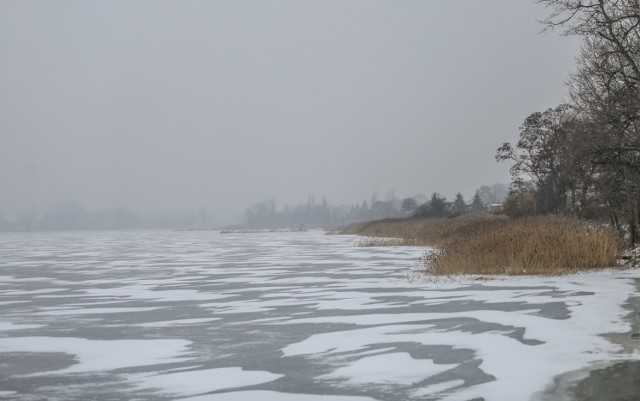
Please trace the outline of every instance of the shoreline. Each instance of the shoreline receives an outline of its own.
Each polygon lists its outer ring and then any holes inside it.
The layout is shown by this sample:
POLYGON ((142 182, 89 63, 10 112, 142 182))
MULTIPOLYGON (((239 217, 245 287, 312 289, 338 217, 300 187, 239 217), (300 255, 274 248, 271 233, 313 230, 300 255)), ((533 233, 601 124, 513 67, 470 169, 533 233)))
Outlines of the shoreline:
MULTIPOLYGON (((492 275, 523 276, 534 275, 555 276, 587 271, 634 266, 638 264, 633 251, 624 249, 619 234, 609 227, 572 217, 554 216, 541 216, 516 219, 488 213, 469 213, 454 218, 390 219, 359 223, 345 227, 341 233, 376 238, 400 238, 412 245, 433 247, 440 251, 427 254, 425 260, 425 269, 434 276, 467 275, 492 275), (624 266, 619 262, 625 257, 624 266)), ((385 240, 371 240, 372 245, 384 245, 385 240)), ((391 245, 396 245, 397 241, 387 241, 391 245)))
POLYGON ((640 399, 640 383, 637 379, 640 375, 640 278, 633 278, 635 290, 622 307, 628 311, 624 319, 630 324, 630 331, 623 333, 607 333, 601 334, 604 338, 613 343, 621 346, 619 353, 621 357, 625 355, 630 356, 637 355, 636 359, 628 358, 604 361, 582 369, 565 373, 556 377, 552 386, 540 395, 538 401, 599 401, 613 399, 620 401, 635 401, 640 399))
MULTIPOLYGON (((602 337, 613 344, 620 346, 616 358, 595 363, 573 371, 566 372, 555 377, 552 385, 534 396, 533 400, 544 401, 600 401, 612 399, 619 401, 635 401, 640 400, 640 381, 636 378, 640 377, 640 280, 637 276, 628 278, 633 281, 633 289, 622 306, 625 312, 623 319, 629 326, 628 331, 616 333, 601 333, 602 337)), ((614 271, 634 270, 640 268, 640 247, 624 250, 623 257, 619 257, 617 266, 605 268, 614 271)), ((367 243, 367 237, 382 239, 387 238, 390 233, 382 231, 374 232, 375 236, 370 236, 371 231, 365 234, 361 232, 378 226, 376 222, 363 224, 356 235, 365 236, 360 243, 367 243)), ((489 280, 505 278, 527 277, 522 275, 514 276, 483 274, 477 275, 489 280)), ((377 246, 403 246, 404 244, 391 241, 387 244, 380 240, 377 246)), ((594 269, 585 270, 581 272, 572 272, 569 274, 594 273, 594 269)), ((462 278, 470 276, 465 274, 450 276, 462 278)), ((428 275, 433 278, 444 277, 435 275, 428 275)), ((376 247, 376 241, 370 242, 376 247)))

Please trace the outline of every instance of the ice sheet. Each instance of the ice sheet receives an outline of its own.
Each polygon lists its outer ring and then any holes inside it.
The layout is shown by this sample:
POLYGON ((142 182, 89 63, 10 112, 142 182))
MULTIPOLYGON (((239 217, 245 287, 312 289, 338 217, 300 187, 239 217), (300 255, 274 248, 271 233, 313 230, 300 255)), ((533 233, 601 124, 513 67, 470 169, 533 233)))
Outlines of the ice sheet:
POLYGON ((188 325, 206 323, 216 321, 222 318, 193 318, 191 319, 182 319, 162 321, 151 322, 143 323, 136 324, 136 326, 145 327, 166 327, 188 325))
POLYGON ((386 354, 362 358, 351 364, 334 370, 332 373, 320 376, 319 379, 344 379, 348 384, 361 385, 376 385, 393 384, 410 385, 458 366, 457 364, 436 364, 432 361, 427 359, 413 359, 409 353, 389 353, 386 354))
POLYGON ((452 380, 450 381, 440 382, 436 384, 428 385, 413 391, 411 393, 412 396, 418 398, 418 397, 439 395, 440 397, 447 394, 442 394, 456 387, 462 386, 466 383, 462 380, 452 380))
POLYGON ((78 308, 68 309, 50 310, 38 313, 44 315, 58 316, 75 315, 105 314, 118 314, 123 313, 146 312, 161 309, 161 307, 131 307, 129 308, 124 307, 120 308, 78 308))
POLYGON ((220 390, 257 385, 273 381, 283 376, 283 375, 262 371, 248 371, 238 367, 229 367, 227 368, 217 368, 185 371, 148 376, 148 375, 134 377, 131 379, 136 387, 144 389, 153 389, 179 396, 187 396, 201 394, 220 390))
POLYGON ((552 384, 558 375, 621 359, 640 359, 640 355, 617 345, 602 334, 631 335, 624 304, 636 291, 633 281, 640 278, 640 271, 607 271, 560 277, 499 277, 477 281, 477 277, 419 280, 413 270, 425 250, 420 248, 356 248, 356 238, 323 235, 319 233, 290 233, 226 236, 210 233, 140 232, 136 233, 42 234, 0 236, 0 302, 3 312, 0 327, 0 356, 3 362, 3 382, 21 390, 16 399, 80 399, 85 395, 108 400, 114 391, 120 399, 178 397, 220 400, 360 400, 387 399, 502 400, 527 399, 552 384), (21 386, 25 373, 39 369, 49 385, 21 386))
POLYGON ((61 374, 106 371, 130 367, 150 365, 174 362, 187 359, 189 341, 176 339, 138 340, 90 340, 82 338, 62 337, 10 337, 8 338, 0 338, 0 353, 11 352, 46 353, 58 352, 74 355, 78 362, 67 368, 45 372, 41 374, 61 374))
POLYGON ((360 396, 326 395, 293 393, 287 393, 271 391, 261 391, 242 391, 217 394, 212 394, 186 398, 181 399, 181 401, 266 401, 298 401, 302 400, 307 401, 378 401, 372 398, 360 396))
POLYGON ((18 324, 10 322, 0 322, 0 332, 2 331, 19 330, 28 329, 32 329, 36 328, 43 327, 43 325, 33 324, 18 324))

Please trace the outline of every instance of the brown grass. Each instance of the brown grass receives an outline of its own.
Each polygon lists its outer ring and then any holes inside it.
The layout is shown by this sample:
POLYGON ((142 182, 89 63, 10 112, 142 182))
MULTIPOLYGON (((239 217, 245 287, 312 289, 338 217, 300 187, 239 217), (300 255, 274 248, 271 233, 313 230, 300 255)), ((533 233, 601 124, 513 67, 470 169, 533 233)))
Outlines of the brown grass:
POLYGON ((366 223, 347 227, 343 233, 363 235, 373 237, 379 236, 412 239, 416 244, 435 247, 435 251, 428 253, 425 259, 425 268, 428 273, 438 275, 472 274, 537 275, 554 275, 615 266, 622 249, 617 234, 611 229, 573 218, 550 216, 515 219, 487 214, 463 215, 454 219, 388 220, 366 223))

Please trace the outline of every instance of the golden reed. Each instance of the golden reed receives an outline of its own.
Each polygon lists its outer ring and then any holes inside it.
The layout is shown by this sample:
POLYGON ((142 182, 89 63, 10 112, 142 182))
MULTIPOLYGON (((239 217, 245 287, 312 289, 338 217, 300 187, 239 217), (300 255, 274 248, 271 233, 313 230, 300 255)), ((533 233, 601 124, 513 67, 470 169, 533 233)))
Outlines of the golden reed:
MULTIPOLYGON (((356 234, 369 237, 401 238, 405 244, 429 246, 436 248, 433 252, 429 252, 425 259, 425 268, 428 273, 436 275, 479 274, 506 275, 558 275, 587 270, 616 266, 617 260, 622 251, 621 243, 616 232, 608 227, 570 217, 544 216, 515 219, 480 212, 447 219, 391 219, 350 225, 343 230, 343 234, 356 234)), ((372 246, 375 241, 368 241, 372 246)))

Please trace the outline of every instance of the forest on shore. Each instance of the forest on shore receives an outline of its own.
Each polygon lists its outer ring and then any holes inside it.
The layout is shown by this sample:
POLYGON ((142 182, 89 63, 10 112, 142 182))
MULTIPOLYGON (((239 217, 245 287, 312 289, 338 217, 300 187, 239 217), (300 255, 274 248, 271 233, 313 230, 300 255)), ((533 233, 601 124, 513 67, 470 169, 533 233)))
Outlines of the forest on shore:
MULTIPOLYGON (((640 257, 640 210, 640 4, 637 0, 538 0, 549 8, 550 14, 542 23, 546 30, 557 30, 563 34, 580 36, 582 44, 575 71, 568 77, 568 102, 529 115, 520 126, 517 142, 501 144, 495 156, 497 161, 510 163, 511 181, 508 195, 500 207, 499 214, 474 213, 451 219, 422 219, 384 220, 348 226, 342 233, 367 236, 400 238, 408 244, 432 246, 438 248, 426 255, 424 262, 426 272, 438 275, 461 274, 563 274, 587 269, 617 266, 622 261, 628 265, 637 265, 640 257)), ((384 241, 364 242, 362 246, 384 246, 384 241)))
POLYGON ((607 220, 625 239, 631 248, 639 243, 640 198, 640 3, 636 0, 540 0, 551 12, 543 22, 546 30, 556 30, 566 35, 575 35, 581 38, 581 51, 578 57, 575 70, 568 78, 569 99, 566 103, 529 115, 520 127, 518 141, 514 144, 506 143, 499 147, 496 160, 511 163, 512 180, 509 194, 503 206, 503 213, 513 217, 553 214, 565 215, 592 220, 607 220))

